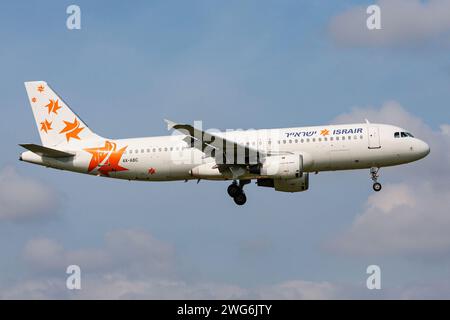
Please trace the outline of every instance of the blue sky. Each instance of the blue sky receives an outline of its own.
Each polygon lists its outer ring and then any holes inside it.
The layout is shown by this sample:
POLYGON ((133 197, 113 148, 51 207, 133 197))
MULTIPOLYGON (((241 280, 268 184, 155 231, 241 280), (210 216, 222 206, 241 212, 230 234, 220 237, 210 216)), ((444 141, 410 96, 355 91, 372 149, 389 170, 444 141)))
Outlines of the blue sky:
MULTIPOLYGON (((233 295, 276 297, 285 283, 298 284, 306 295, 289 297, 308 297, 305 283, 324 289, 324 297, 403 297, 410 287, 432 287, 428 291, 415 290, 421 298, 432 292, 439 297, 450 297, 450 287, 433 287, 438 280, 449 275, 447 242, 428 255, 426 250, 410 249, 354 255, 330 248, 330 242, 351 227, 359 216, 371 216, 372 191, 367 171, 324 173, 311 177, 310 191, 297 194, 284 194, 251 185, 247 187, 248 205, 238 209, 225 193, 226 183, 201 182, 143 183, 116 181, 50 170, 17 162, 21 143, 40 143, 23 84, 27 80, 45 80, 100 135, 112 138, 159 135, 167 134, 164 118, 185 122, 203 120, 204 126, 223 129, 288 127, 329 123, 339 119, 362 121, 368 113, 376 121, 412 124, 420 134, 433 138, 444 156, 442 168, 448 171, 448 138, 442 125, 449 125, 450 77, 449 46, 442 39, 450 34, 446 24, 436 33, 405 45, 387 44, 341 43, 333 35, 333 19, 360 6, 366 6, 373 1, 140 1, 112 3, 108 1, 77 1, 82 13, 82 30, 69 31, 65 26, 67 1, 18 1, 4 4, 0 13, 2 112, 0 131, 2 152, 0 170, 12 170, 11 175, 2 174, 5 185, 8 176, 19 184, 32 181, 51 195, 56 204, 49 205, 46 217, 19 221, 7 218, 0 220, 0 293, 16 292, 19 297, 35 296, 34 284, 49 278, 57 285, 65 282, 64 268, 39 268, 40 258, 27 256, 27 249, 44 238, 65 248, 52 251, 46 247, 42 250, 57 260, 83 250, 109 251, 111 264, 104 262, 101 268, 87 267, 85 295, 95 298, 104 297, 108 288, 101 280, 89 285, 89 280, 100 274, 118 274, 130 283, 131 297, 176 297, 175 291, 159 296, 149 279, 172 280, 202 297, 230 297, 224 286, 233 286, 233 295), (104 237, 115 230, 132 230, 158 239, 156 244, 144 237, 145 248, 155 246, 158 252, 170 251, 169 258, 158 255, 147 261, 145 250, 127 262, 112 251, 104 237), (365 288, 365 269, 370 264, 380 264, 387 289, 383 292, 368 292, 365 288), (145 268, 137 275, 128 272, 136 266, 154 265, 161 258, 174 269, 171 273, 146 274, 145 268), (136 281, 142 281, 149 289, 143 293, 136 289, 136 281), (204 285, 217 294, 201 294, 204 285)), ((382 171, 382 182, 392 186, 393 194, 412 184, 416 172, 433 186, 437 179, 426 174, 438 160, 431 158, 408 166, 404 170, 388 169, 382 171)), ((68 293, 51 288, 43 290, 44 296, 66 298, 68 293)), ((389 20, 383 33, 396 26, 389 20)), ((448 209, 448 199, 436 211, 448 209)), ((425 2, 424 12, 435 1, 425 2)), ((444 191, 450 191, 449 184, 444 182, 444 191)), ((395 0, 398 6, 404 5, 403 0, 395 0)), ((23 203, 30 201, 24 193, 23 203)))

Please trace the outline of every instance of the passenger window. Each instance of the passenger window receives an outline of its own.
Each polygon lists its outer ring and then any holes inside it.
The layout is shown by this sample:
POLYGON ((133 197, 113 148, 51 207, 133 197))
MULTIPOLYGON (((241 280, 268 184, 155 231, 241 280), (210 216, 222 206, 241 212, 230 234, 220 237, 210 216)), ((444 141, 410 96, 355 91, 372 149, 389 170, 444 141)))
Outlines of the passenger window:
POLYGON ((295 139, 295 143, 298 143, 298 139, 295 139))
POLYGON ((283 140, 283 144, 286 144, 286 140, 283 140))
POLYGON ((320 138, 318 138, 318 141, 321 142, 323 140, 320 138))
POLYGON ((133 150, 129 150, 129 153, 132 154, 133 152, 133 150))
POLYGON ((162 148, 157 149, 159 150, 160 153, 162 150, 162 148))
POLYGON ((153 152, 156 152, 156 148, 153 148, 153 152))
POLYGON ((335 139, 332 137, 330 137, 330 141, 333 141, 335 139))
POLYGON ((342 136, 342 140, 345 140, 345 136, 342 136))
POLYGON ((324 141, 328 141, 327 136, 326 138, 325 136, 324 141))
POLYGON ((311 140, 314 142, 317 140, 314 138, 311 140))
POLYGON ((307 137, 306 142, 309 143, 310 141, 309 137, 308 139, 307 137))
POLYGON ((336 137, 337 142, 339 139, 339 137, 336 137))
POLYGON ((292 140, 289 140, 289 143, 292 144, 292 140))
POLYGON ((363 139, 363 135, 360 135, 360 139, 363 139))
POLYGON ((304 143, 304 139, 301 139, 301 143, 304 143))

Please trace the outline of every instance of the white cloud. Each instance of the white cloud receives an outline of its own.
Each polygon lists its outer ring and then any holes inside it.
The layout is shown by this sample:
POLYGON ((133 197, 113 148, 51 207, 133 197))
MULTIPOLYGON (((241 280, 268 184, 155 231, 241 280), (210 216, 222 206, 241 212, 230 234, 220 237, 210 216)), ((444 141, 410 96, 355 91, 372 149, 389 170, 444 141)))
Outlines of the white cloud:
POLYGON ((32 300, 55 299, 63 299, 67 298, 67 291, 65 282, 58 278, 35 278, 37 279, 23 280, 18 282, 10 287, 0 289, 0 299, 4 300, 7 299, 17 299, 21 300, 23 299, 32 300))
POLYGON ((77 298, 86 299, 96 299, 100 298, 115 299, 186 299, 190 300, 195 299, 235 299, 242 298, 247 294, 246 290, 234 285, 209 283, 198 283, 192 284, 178 280, 159 278, 161 279, 149 278, 134 279, 122 274, 108 274, 87 284, 85 290, 82 290, 77 298))
POLYGON ((225 283, 203 282, 192 283, 179 278, 177 274, 174 250, 172 246, 156 239, 145 231, 125 229, 108 232, 105 236, 104 246, 74 250, 68 250, 57 241, 45 238, 35 238, 26 244, 23 251, 24 260, 31 272, 28 278, 21 279, 10 287, 0 288, 0 299, 43 299, 47 298, 56 299, 241 299, 245 298, 266 299, 330 299, 338 297, 339 288, 328 282, 314 282, 295 280, 262 287, 244 288, 238 285, 225 283), (78 264, 82 271, 82 289, 78 291, 68 291, 65 286, 66 276, 65 271, 68 264, 78 264))
POLYGON ((392 46, 415 45, 436 39, 442 36, 450 35, 450 1, 446 0, 430 0, 426 1, 414 0, 380 0, 375 3, 381 7, 381 16, 382 30, 369 30, 366 25, 366 21, 368 16, 366 12, 367 6, 358 6, 350 9, 345 12, 334 17, 331 21, 329 27, 330 33, 332 37, 338 44, 356 46, 392 46))
POLYGON ((329 282, 315 282, 299 280, 293 280, 271 286, 265 287, 257 290, 256 292, 260 299, 266 299, 290 300, 294 299, 299 300, 311 300, 338 299, 342 295, 341 289, 336 285, 329 282))
MULTIPOLYGON (((192 282, 181 279, 174 273, 160 270, 161 266, 173 271, 177 263, 173 257, 174 253, 172 246, 154 239, 148 232, 133 230, 119 230, 108 233, 105 237, 105 245, 99 248, 89 248, 77 250, 67 250, 59 243, 51 239, 38 238, 26 244, 23 254, 29 267, 37 268, 36 272, 8 286, 0 287, 0 299, 185 299, 189 300, 196 299, 332 299, 355 298, 365 299, 382 298, 394 298, 449 297, 450 285, 444 282, 438 284, 410 285, 403 287, 386 288, 381 292, 373 292, 366 289, 364 282, 351 285, 339 284, 326 281, 308 281, 297 279, 251 288, 229 283, 201 282, 192 282), (81 290, 67 290, 65 269, 68 262, 79 263, 82 269, 81 290), (96 253, 101 253, 100 257, 95 258, 96 253), (128 247, 129 252, 121 251, 128 247)), ((392 202, 385 210, 396 206, 392 202)))
POLYGON ((101 282, 93 283, 92 290, 88 289, 81 293, 80 298, 93 299, 100 297, 106 297, 112 299, 213 299, 312 299, 337 299, 343 295, 343 288, 328 282, 315 282, 299 280, 294 280, 268 286, 252 288, 244 288, 240 286, 222 283, 212 283, 210 282, 193 284, 181 281, 162 279, 151 279, 131 280, 123 275, 111 274, 102 278, 101 282))
POLYGON ((350 228, 338 236, 329 246, 339 253, 362 255, 400 255, 416 257, 449 257, 450 251, 450 184, 450 137, 446 132, 447 124, 443 124, 440 131, 433 130, 416 117, 407 112, 398 102, 388 102, 379 109, 369 108, 356 108, 350 113, 337 117, 335 123, 359 121, 367 117, 374 122, 390 123, 398 125, 412 131, 420 138, 428 142, 432 148, 429 156, 417 163, 399 167, 395 170, 381 169, 381 181, 385 174, 401 181, 399 182, 386 184, 381 192, 374 194, 369 197, 361 214, 357 216, 350 228))
POLYGON ((157 240, 145 231, 137 230, 126 229, 122 230, 116 230, 109 232, 105 235, 105 243, 103 247, 99 248, 89 248, 73 250, 67 250, 61 244, 54 240, 45 238, 38 238, 30 240, 25 246, 23 253, 24 260, 36 271, 43 272, 53 272, 64 270, 69 265, 73 264, 78 265, 84 270, 97 273, 110 272, 120 272, 124 269, 127 274, 135 276, 142 274, 151 274, 152 276, 169 275, 173 272, 174 264, 174 251, 172 247, 164 243, 157 240))
POLYGON ((450 136, 450 125, 446 124, 442 125, 441 126, 441 131, 443 135, 450 136))
POLYGON ((184 299, 188 300, 209 299, 305 299, 338 299, 347 296, 353 292, 344 293, 344 288, 328 282, 314 282, 299 280, 295 280, 269 286, 253 288, 244 288, 237 285, 207 282, 201 283, 190 283, 179 280, 160 278, 145 278, 136 279, 122 273, 106 273, 108 274, 94 276, 88 275, 82 277, 82 289, 78 291, 70 291, 65 288, 65 280, 61 278, 40 278, 22 281, 0 293, 0 299, 111 299, 115 300, 122 299, 184 299))
POLYGON ((0 172, 0 220, 18 222, 34 221, 39 219, 51 217, 55 215, 59 206, 58 194, 55 191, 43 184, 30 178, 19 175, 13 167, 5 167, 0 172))
POLYGON ((53 240, 45 238, 36 238, 27 242, 23 251, 23 256, 26 261, 36 269, 43 270, 53 270, 57 269, 64 270, 67 265, 65 260, 65 254, 63 246, 57 242, 53 240))
POLYGON ((339 251, 349 254, 368 255, 383 255, 387 254, 413 256, 438 256, 450 254, 450 217, 449 213, 450 203, 450 190, 436 190, 429 182, 414 186, 406 184, 387 184, 380 193, 370 196, 362 214, 357 217, 349 229, 333 241, 333 247, 339 251))

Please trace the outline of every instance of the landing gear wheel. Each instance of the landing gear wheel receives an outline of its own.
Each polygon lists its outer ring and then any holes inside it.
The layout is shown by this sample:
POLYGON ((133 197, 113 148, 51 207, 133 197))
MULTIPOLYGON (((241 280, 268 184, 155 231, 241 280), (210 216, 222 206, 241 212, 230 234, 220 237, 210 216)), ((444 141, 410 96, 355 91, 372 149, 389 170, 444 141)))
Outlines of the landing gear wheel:
POLYGON ((242 191, 240 187, 237 184, 233 183, 227 189, 227 191, 230 197, 234 198, 237 195, 242 191))
POLYGON ((379 168, 377 167, 372 167, 370 170, 370 172, 371 178, 374 183, 373 185, 373 189, 375 192, 379 192, 382 188, 382 185, 377 181, 379 176, 378 174, 379 170, 379 168))
POLYGON ((374 191, 378 192, 382 189, 382 185, 379 183, 377 182, 373 184, 373 187, 374 191))
POLYGON ((237 194, 234 198, 234 202, 238 205, 244 205, 246 203, 247 199, 245 193, 241 192, 237 194))

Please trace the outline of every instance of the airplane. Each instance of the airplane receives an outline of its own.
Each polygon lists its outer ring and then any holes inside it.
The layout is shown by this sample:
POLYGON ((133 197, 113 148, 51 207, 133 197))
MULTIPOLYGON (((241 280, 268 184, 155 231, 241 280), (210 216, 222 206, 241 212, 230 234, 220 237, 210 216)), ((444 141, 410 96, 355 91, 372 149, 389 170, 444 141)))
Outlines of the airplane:
POLYGON ((255 179, 257 186, 270 188, 282 192, 301 192, 309 189, 309 174, 325 171, 369 169, 374 191, 379 192, 383 187, 378 181, 380 168, 408 163, 424 158, 430 153, 428 143, 414 137, 409 131, 393 125, 371 123, 367 120, 362 123, 274 129, 221 131, 203 130, 197 125, 180 124, 166 119, 168 130, 173 130, 173 135, 130 139, 108 139, 95 134, 85 123, 50 87, 45 81, 33 81, 24 83, 39 132, 42 144, 19 144, 27 150, 21 154, 19 160, 51 168, 104 177, 128 180, 151 181, 228 180, 233 182, 227 187, 227 192, 237 205, 244 205, 247 200, 243 187, 255 179))

